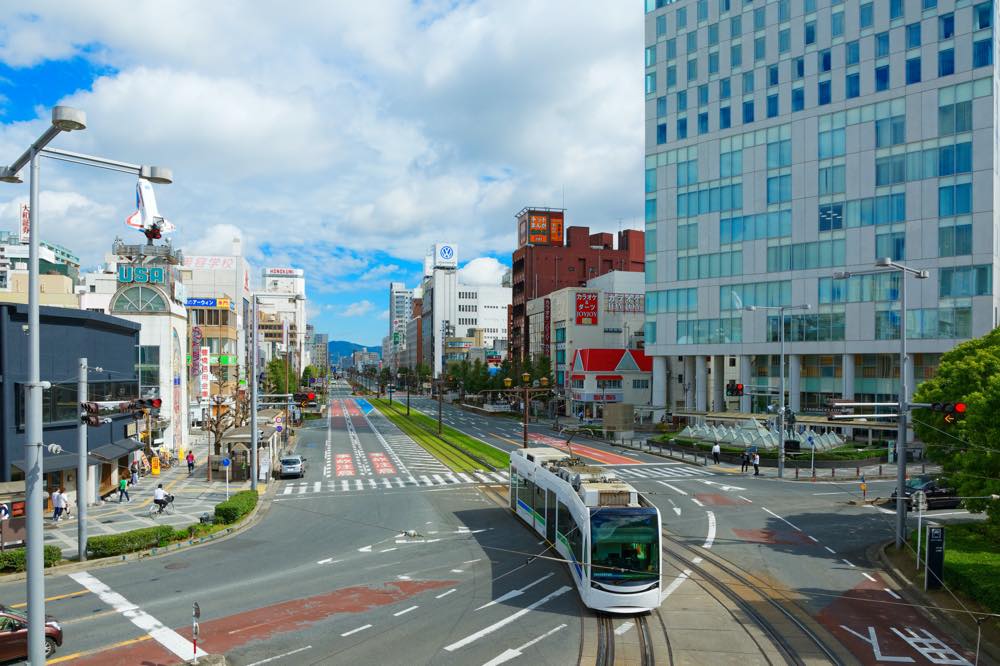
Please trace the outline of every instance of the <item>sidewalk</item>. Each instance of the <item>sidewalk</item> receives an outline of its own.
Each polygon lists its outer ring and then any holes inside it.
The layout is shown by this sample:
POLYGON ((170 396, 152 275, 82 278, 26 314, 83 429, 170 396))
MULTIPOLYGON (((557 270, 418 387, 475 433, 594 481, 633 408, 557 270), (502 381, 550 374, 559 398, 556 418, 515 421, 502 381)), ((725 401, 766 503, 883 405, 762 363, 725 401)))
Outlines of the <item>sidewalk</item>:
MULTIPOLYGON (((193 475, 188 476, 187 465, 183 461, 170 468, 163 468, 159 477, 148 474, 140 479, 139 486, 129 486, 130 502, 117 503, 117 491, 108 500, 88 507, 87 526, 88 537, 114 534, 146 527, 166 525, 181 529, 198 522, 202 515, 214 516, 214 506, 226 499, 226 483, 224 479, 208 482, 206 465, 208 449, 208 436, 192 432, 191 447, 197 461, 193 475), (161 483, 168 493, 175 495, 175 513, 152 519, 147 516, 154 489, 161 483)), ((77 555, 77 515, 75 505, 71 518, 53 522, 50 515, 45 518, 44 533, 44 544, 61 547, 64 559, 74 559, 77 555)), ((229 483, 229 495, 250 488, 250 481, 229 483)), ((258 486, 262 494, 267 487, 262 481, 258 486)))

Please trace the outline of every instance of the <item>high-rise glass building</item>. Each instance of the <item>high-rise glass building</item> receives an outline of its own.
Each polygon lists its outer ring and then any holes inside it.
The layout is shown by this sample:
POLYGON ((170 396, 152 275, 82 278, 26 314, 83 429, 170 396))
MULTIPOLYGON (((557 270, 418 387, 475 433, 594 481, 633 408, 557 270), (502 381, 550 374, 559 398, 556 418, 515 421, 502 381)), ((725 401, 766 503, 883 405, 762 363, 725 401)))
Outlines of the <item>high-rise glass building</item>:
POLYGON ((685 369, 669 378, 672 408, 762 410, 778 385, 779 316, 773 311, 746 311, 746 306, 811 305, 811 310, 785 313, 788 405, 796 412, 821 411, 828 398, 895 401, 899 382, 899 273, 874 273, 876 258, 887 257, 929 272, 929 279, 907 278, 908 385, 911 389, 935 372, 941 354, 967 338, 983 335, 997 325, 998 208, 1000 193, 996 44, 997 0, 646 0, 645 31, 646 352, 654 357, 654 404, 667 394, 668 358, 685 369), (743 398, 726 398, 722 378, 729 366, 749 389, 743 398), (834 278, 837 272, 855 273, 846 279, 834 278))

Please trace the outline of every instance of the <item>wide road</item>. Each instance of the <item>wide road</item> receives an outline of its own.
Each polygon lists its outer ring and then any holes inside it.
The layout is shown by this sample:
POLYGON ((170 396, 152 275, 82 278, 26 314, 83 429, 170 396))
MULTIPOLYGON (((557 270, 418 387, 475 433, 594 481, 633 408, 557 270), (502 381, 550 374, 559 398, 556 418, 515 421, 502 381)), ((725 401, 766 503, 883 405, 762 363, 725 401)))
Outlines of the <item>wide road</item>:
MULTIPOLYGON (((351 414, 349 428, 343 417, 313 423, 299 430, 297 450, 310 463, 304 480, 277 481, 276 497, 258 526, 226 540, 158 557, 46 579, 47 610, 64 624, 65 644, 50 663, 99 664, 173 664, 191 656, 191 607, 197 601, 202 609, 199 649, 229 654, 231 664, 285 663, 446 664, 486 663, 520 645, 525 658, 541 664, 574 662, 579 649, 582 606, 562 565, 532 556, 543 552, 537 538, 484 496, 475 482, 423 483, 435 473, 416 470, 420 457, 385 446, 396 433, 377 433, 362 414, 351 414), (347 453, 356 464, 362 454, 372 465, 337 477, 335 465, 327 476, 324 463, 328 450, 332 461, 347 453), (411 470, 417 483, 406 482, 411 470)), ((24 602, 25 588, 22 582, 0 585, 0 598, 6 603, 24 602)))

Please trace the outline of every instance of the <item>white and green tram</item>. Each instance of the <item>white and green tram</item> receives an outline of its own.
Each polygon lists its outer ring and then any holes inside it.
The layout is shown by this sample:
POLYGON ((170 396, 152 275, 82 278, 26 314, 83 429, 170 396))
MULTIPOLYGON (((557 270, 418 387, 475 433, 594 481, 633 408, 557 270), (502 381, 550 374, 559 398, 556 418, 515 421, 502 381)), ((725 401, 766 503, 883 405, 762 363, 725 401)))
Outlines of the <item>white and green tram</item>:
POLYGON ((541 535, 564 558, 585 605, 599 611, 631 614, 649 611, 660 606, 661 517, 658 509, 644 498, 630 485, 618 479, 608 468, 589 466, 552 447, 516 449, 510 456, 510 506, 514 513, 541 535))

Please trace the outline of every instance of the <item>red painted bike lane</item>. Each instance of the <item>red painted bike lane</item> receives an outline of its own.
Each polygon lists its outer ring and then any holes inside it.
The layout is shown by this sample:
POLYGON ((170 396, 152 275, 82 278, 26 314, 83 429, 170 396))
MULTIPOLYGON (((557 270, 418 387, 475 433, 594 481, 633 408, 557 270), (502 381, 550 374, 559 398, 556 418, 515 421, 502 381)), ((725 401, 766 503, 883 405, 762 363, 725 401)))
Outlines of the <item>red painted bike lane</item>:
MULTIPOLYGON (((215 619, 206 620, 201 623, 199 647, 209 653, 224 653, 257 641, 265 641, 278 635, 303 630, 334 615, 364 613, 380 607, 395 604, 427 591, 455 585, 456 581, 441 580, 437 581, 394 581, 381 586, 353 586, 306 598, 283 602, 215 619)), ((152 639, 142 641, 75 658, 72 663, 84 666, 133 666, 138 663, 147 666, 166 666, 184 662, 152 639)), ((191 640, 191 626, 186 626, 175 629, 184 638, 191 640)), ((210 604, 202 603, 203 608, 208 609, 210 604)))

